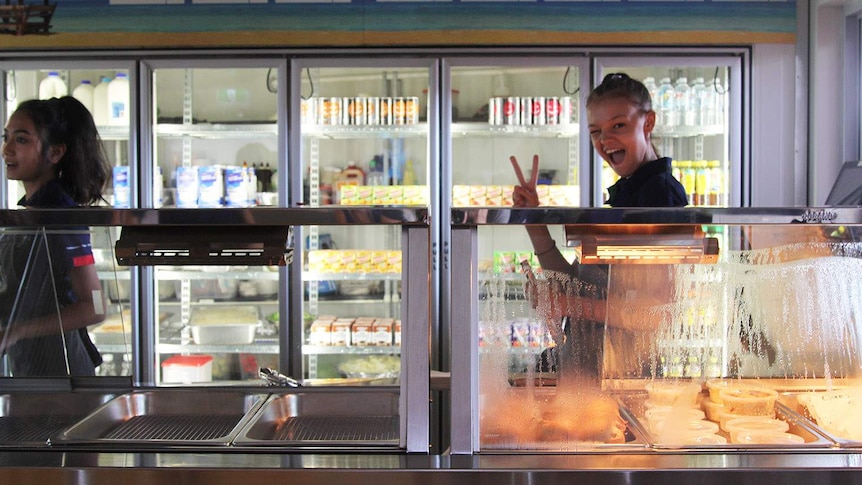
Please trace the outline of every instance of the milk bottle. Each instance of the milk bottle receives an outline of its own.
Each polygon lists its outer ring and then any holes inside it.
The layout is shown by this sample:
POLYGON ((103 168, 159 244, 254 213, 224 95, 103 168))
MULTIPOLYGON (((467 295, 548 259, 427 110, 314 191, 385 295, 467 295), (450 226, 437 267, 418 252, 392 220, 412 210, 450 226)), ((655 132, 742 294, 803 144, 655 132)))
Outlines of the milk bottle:
POLYGON ((126 73, 117 73, 116 77, 108 83, 107 94, 109 113, 108 123, 112 125, 129 125, 129 98, 130 96, 128 79, 126 73))
POLYGON ((97 126, 103 126, 108 125, 109 116, 108 97, 108 87, 111 80, 109 77, 102 77, 100 83, 95 86, 93 96, 93 112, 94 120, 97 126))
POLYGON ((91 80, 82 80, 80 84, 73 90, 72 95, 86 107, 90 113, 93 113, 94 107, 93 103, 94 101, 94 89, 90 81, 91 80))
POLYGON ((113 179, 114 207, 122 208, 126 208, 130 207, 129 166, 113 166, 113 179))
POLYGON ((47 77, 40 82, 39 89, 39 98, 43 100, 67 95, 68 91, 65 82, 60 77, 58 72, 54 71, 50 71, 47 77))

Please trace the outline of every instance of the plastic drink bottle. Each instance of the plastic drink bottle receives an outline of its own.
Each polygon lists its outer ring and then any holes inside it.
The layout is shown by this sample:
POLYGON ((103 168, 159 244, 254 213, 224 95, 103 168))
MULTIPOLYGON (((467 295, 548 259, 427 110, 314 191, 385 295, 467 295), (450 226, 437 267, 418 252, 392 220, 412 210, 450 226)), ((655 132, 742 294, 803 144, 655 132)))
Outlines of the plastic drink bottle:
POLYGON ((686 77, 681 77, 676 80, 675 90, 677 117, 679 125, 684 126, 694 126, 695 122, 695 118, 691 100, 691 90, 686 77))
POLYGON ((54 71, 50 71, 47 76, 40 82, 39 89, 39 98, 43 100, 64 96, 68 94, 68 91, 65 82, 60 77, 58 72, 54 71))
POLYGON ((89 80, 82 80, 80 84, 73 90, 72 95, 74 97, 79 101, 92 113, 94 109, 93 103, 94 101, 94 88, 89 80))
POLYGON ((676 111, 675 105, 676 101, 675 92, 669 77, 661 78, 658 90, 658 112, 660 119, 660 124, 666 127, 672 127, 677 126, 676 111))

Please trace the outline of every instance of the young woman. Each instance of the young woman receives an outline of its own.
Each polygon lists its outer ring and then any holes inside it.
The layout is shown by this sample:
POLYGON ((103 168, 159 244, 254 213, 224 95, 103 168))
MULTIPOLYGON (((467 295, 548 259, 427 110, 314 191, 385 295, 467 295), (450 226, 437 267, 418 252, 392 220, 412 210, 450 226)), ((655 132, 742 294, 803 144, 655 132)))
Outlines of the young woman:
MULTIPOLYGON (((643 84, 625 74, 615 73, 607 75, 589 95, 586 102, 588 126, 593 147, 620 178, 615 184, 608 188, 609 196, 607 203, 613 207, 680 207, 688 204, 684 188, 672 175, 670 157, 660 157, 651 139, 656 121, 656 116, 648 90, 643 84)), ((581 351, 575 352, 579 367, 585 367, 594 372, 599 370, 603 336, 603 325, 608 319, 607 299, 569 293, 557 292, 549 310, 557 316, 568 316, 568 309, 577 308, 580 322, 566 331, 580 333, 574 340, 583 343, 581 351)), ((562 256, 546 225, 534 225, 526 228, 542 269, 570 275, 583 283, 580 287, 592 287, 602 294, 607 285, 607 274, 594 266, 586 267, 571 264, 562 256)), ((539 159, 534 155, 532 163, 532 179, 526 180, 515 157, 510 158, 519 182, 513 189, 513 207, 537 207, 539 203, 536 187, 539 159)))
MULTIPOLYGON (((104 303, 101 285, 96 273, 87 227, 58 231, 35 230, 26 235, 4 235, 2 269, 5 284, 0 297, 0 351, 9 354, 13 376, 17 377, 94 375, 102 359, 86 332, 86 327, 104 320, 104 303)), ((26 192, 18 205, 35 208, 70 208, 98 203, 109 176, 109 165, 91 113, 71 95, 47 100, 32 100, 21 103, 10 118, 4 130, 2 153, 8 179, 20 181, 26 192)))

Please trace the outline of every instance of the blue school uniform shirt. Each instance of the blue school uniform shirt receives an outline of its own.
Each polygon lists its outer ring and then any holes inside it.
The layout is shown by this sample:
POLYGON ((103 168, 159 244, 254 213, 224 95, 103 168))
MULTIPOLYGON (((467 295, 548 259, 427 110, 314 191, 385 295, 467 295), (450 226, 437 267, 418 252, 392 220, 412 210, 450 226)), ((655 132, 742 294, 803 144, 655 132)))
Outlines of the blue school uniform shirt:
POLYGON ((684 187, 672 174, 670 157, 663 157, 656 160, 648 162, 639 167, 630 177, 620 179, 614 184, 608 188, 609 198, 606 203, 613 207, 682 207, 687 205, 688 201, 684 187))

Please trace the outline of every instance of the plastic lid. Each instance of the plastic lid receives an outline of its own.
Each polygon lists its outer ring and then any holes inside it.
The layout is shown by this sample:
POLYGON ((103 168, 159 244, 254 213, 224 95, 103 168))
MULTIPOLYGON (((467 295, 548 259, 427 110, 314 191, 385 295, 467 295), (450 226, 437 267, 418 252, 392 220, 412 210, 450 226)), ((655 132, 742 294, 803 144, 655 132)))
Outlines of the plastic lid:
POLYGON ((110 82, 111 78, 107 76, 103 76, 101 79, 101 82, 110 82))
POLYGON ((59 76, 59 73, 56 71, 49 71, 48 76, 59 76))
POLYGON ((124 73, 120 72, 116 74, 116 78, 125 78, 128 76, 124 73))
POLYGON ((175 366, 198 367, 205 365, 213 360, 213 357, 208 355, 191 355, 187 356, 181 355, 175 355, 165 360, 162 364, 163 367, 170 366, 175 366))
POLYGON ((84 79, 86 80, 81 80, 81 84, 90 85, 92 81, 84 79))

